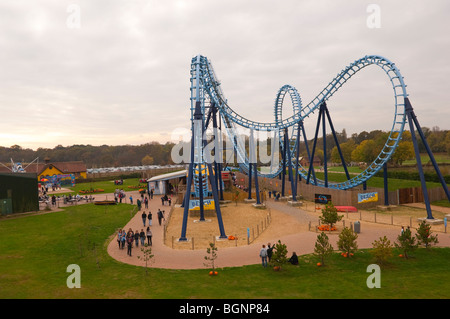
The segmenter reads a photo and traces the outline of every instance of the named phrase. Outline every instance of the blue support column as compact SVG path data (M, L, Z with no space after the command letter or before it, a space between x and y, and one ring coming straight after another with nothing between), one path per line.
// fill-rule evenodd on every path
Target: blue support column
M322 121L323 139L323 143L324 163L324 176L325 188L328 188L328 177L327 162L327 158L326 139L326 133L325 114L325 102L323 102L320 107L320 111L322 112Z
M257 165L255 162L254 167L254 173L255 185L256 201L257 204L261 204L261 201L259 192L259 188L257 172ZM250 165L252 165L251 163Z
M293 201L296 201L296 198L294 194L295 190L295 181L293 176L292 159L290 151L289 139L288 134L288 130L289 129L285 128L285 135L286 143L287 147L286 150L288 161L289 179L291 183L291 190L293 198Z
M409 115L410 115L411 119L415 125L428 154L431 161L437 174L443 188L446 194L449 201L450 201L450 193L448 187L442 174L439 168L432 152L425 137L420 125L414 112L411 104L408 98L405 98L405 109Z
M249 167L248 180L248 198L249 200L253 198L251 196L252 186L252 167L253 167L252 163L249 163Z
M209 179L211 184L212 192L215 204L215 208L218 221L220 234L220 238L225 239L227 238L224 227L221 212L218 194L218 190L217 186L215 182L215 177L211 175L213 175L213 171L212 166L211 164L207 164L208 169L210 173L209 174Z
M423 195L427 213L427 219L434 219L431 209L427 189L426 182L424 176L422 164L419 150L417 140L415 135L414 124L412 116L413 111L412 107L407 98L405 98L405 110L409 124L410 131L414 147L417 164L417 166L419 173Z
M285 195L285 186L286 168L286 161L287 153L286 149L287 147L286 138L284 138L283 141L283 145L284 145L283 149L282 158L282 187L281 196L284 197Z
M318 120L317 122L315 134L313 146L311 157L309 159L309 168L307 177L306 184L309 184L311 172L313 171L313 160L315 155L316 143L317 145L318 131L319 131L322 114L321 110L320 112L319 110Z
M300 176L298 172L299 164L299 158L300 138L300 131L302 124L303 126L303 121L300 121L297 126L297 134L296 139L297 137L296 144L296 157L295 176L295 183L294 185L295 189L293 192L293 201L296 201L297 194L298 188L298 184L299 176Z

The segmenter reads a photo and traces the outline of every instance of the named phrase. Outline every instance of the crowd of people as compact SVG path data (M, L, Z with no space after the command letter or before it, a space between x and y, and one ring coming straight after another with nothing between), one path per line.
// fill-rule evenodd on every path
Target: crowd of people
M147 245L150 246L152 245L152 233L149 225L144 233L143 227L141 231L137 230L133 231L130 227L128 232L123 229L118 230L117 240L119 249L124 249L127 245L127 254L132 257L132 250L133 246L139 247L139 243L141 246L145 246L145 239L147 239Z
M127 248L127 255L132 256L133 247L137 248L140 246L144 247L147 246L152 246L152 236L153 236L151 228L153 225L153 215L151 211L146 212L146 210L143 210L141 216L143 226L140 231L138 230L133 231L131 227L127 232L125 229L119 229L117 236L117 241L119 249L125 249L125 245ZM165 220L165 211L158 208L156 215L158 219L159 226L161 226ZM139 199L138 198L137 204L140 212L141 208ZM148 207L148 199L146 202L145 197L144 201L146 209ZM130 201L133 205L133 199L130 195Z

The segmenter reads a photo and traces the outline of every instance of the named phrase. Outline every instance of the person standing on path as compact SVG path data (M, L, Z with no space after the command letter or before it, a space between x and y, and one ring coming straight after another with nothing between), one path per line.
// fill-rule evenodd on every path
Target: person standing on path
M141 242L141 245L144 246L145 244L145 236L146 236L142 228L141 231L139 234Z
M125 229L122 230L121 241L121 249L124 249L126 240L126 233Z
M273 245L272 247L270 243L268 243L267 253L268 261L269 262L270 262L273 252Z
M161 211L159 208L158 211L158 217L159 225L161 225L161 222L164 217L164 211Z
M139 245L139 239L140 235L138 230L137 229L134 233L135 244L137 248Z
M143 226L145 227L147 216L147 215L144 210L142 214L141 217L142 215Z
M133 198L130 194L129 200L130 198L130 204L133 204Z
M130 256L132 256L132 248L134 236L132 231L129 231L126 238L127 244L127 254Z
M260 251L260 254L259 254L262 260L262 265L263 267L267 267L267 248L265 248L265 245L262 245L262 247Z
M117 237L117 240L118 244L120 250L121 248L122 232L122 229L119 229Z
M147 242L149 246L152 246L152 233L149 226L148 228L147 226L146 234L147 238Z
M150 210L148 214L148 218L149 224L147 225L152 226L152 214Z

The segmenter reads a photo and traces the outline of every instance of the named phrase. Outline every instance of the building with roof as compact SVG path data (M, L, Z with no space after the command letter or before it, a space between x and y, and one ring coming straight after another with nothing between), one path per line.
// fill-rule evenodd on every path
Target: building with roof
M51 162L49 158L46 158L43 163L41 162L33 162L27 165L23 165L24 169L21 173L32 173L36 174L39 181L46 179L59 180L63 178L69 178L69 175L73 179L87 178L87 168L84 162L80 161L56 162ZM0 167L0 173L9 173L13 170L4 165Z
M160 175L152 177L147 180L148 186L148 191L153 190L153 194L158 195L164 195L169 192L171 185L176 184L182 183L186 184L187 170L183 170Z

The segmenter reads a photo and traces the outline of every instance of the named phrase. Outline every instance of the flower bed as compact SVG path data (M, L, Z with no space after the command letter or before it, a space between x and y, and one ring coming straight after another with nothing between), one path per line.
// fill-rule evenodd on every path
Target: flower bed
M323 231L334 231L338 229L334 226L331 227L331 230L329 225L319 225L318 228L318 230Z
M84 194L90 194L104 192L104 189L91 189L89 190L80 190L79 193Z
M129 186L128 187L128 188L135 189L142 189L148 187L145 185L131 185Z

